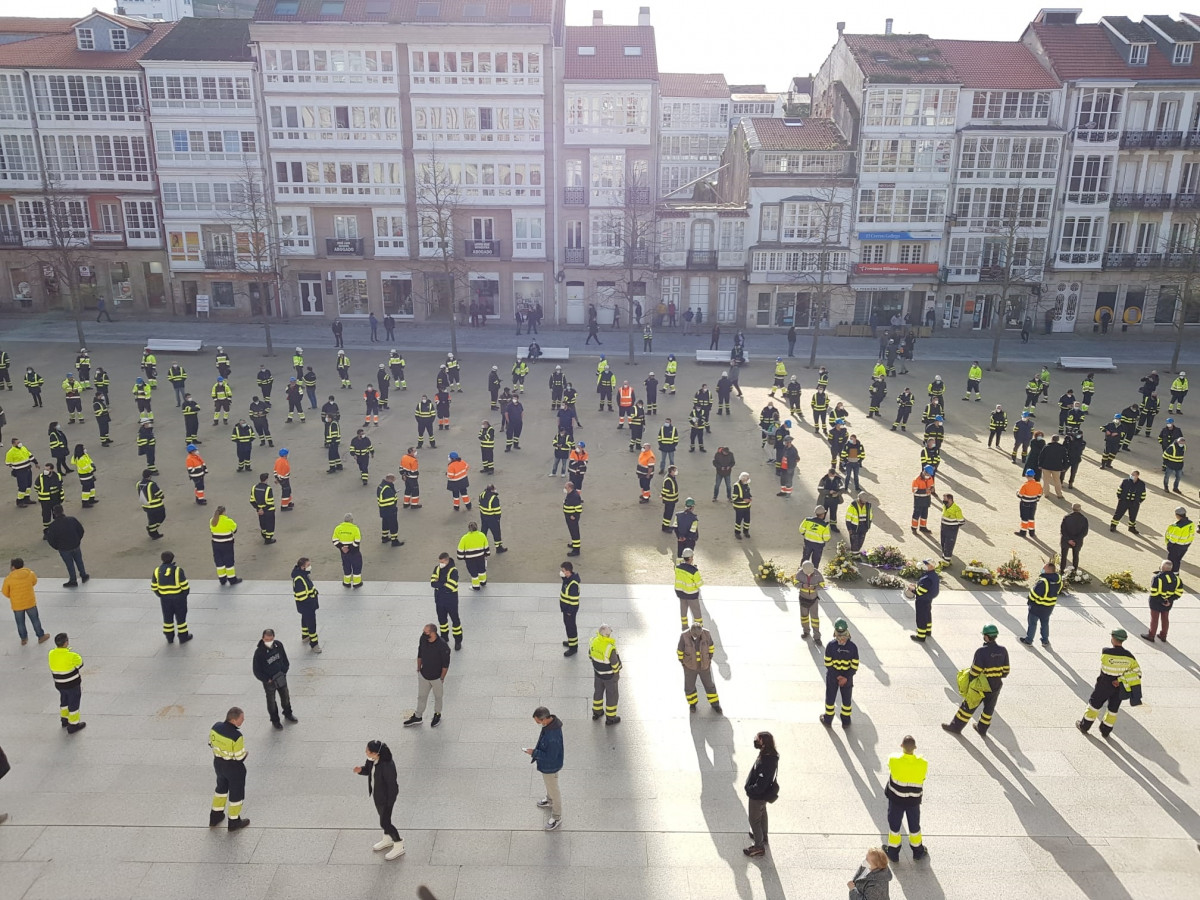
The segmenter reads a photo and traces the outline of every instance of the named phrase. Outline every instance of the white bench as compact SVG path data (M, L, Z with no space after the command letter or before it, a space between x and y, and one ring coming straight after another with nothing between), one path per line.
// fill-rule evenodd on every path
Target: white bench
M1091 371L1102 370L1112 371L1118 369L1111 357L1059 357L1056 364L1059 369L1074 369Z
M560 347L541 347L541 354L540 359L551 360L569 360L570 348ZM517 347L516 352L517 359L528 359L528 345Z
M729 365L731 362L730 353L727 351L711 350L702 350L698 349L696 351L696 359L697 363L713 363ZM743 352L744 361L741 365L748 365L750 362L750 353Z
M161 352L201 352L204 346L203 341L199 340L157 339L151 339L146 341L144 346L152 351Z

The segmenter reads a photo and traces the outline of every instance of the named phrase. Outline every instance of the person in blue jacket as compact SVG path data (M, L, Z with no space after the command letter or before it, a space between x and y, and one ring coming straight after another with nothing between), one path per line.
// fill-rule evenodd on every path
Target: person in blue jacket
M562 768L564 759L564 747L561 721L544 706L540 706L533 711L533 718L541 728L536 746L525 750L542 775L546 790L546 797L536 803L539 808L551 810L551 816L544 827L549 832L560 828L562 817L562 806L558 780L558 774Z

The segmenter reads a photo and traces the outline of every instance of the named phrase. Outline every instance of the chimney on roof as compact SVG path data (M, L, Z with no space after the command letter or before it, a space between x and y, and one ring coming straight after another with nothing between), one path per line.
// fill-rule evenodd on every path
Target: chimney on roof
M601 26L604 24L603 19L603 10L597 9L593 11L593 15L592 26Z
M885 29L884 33L887 35L891 35L893 32L893 18L885 18Z
M639 8L638 25L647 27L651 25L650 18L650 6L643 6Z
M846 24L844 21L836 22L836 26L839 37L843 34Z

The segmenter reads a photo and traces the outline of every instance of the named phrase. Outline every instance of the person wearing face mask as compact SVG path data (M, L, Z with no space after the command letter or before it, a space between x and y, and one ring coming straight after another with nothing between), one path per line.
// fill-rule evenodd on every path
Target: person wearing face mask
M578 633L576 623L580 602L580 590L581 578L575 573L572 563L565 561L560 566L560 576L562 584L560 591L560 611L562 615L566 636L562 646L568 648L563 652L564 657L571 657L578 653Z
M436 728L440 723L444 692L444 684L450 661L450 649L446 642L439 636L437 626L429 622L424 627L419 643L416 663L418 678L418 702L415 710L402 724L407 727L421 724L430 692L434 693L434 713L430 726Z
M764 855L769 838L767 804L775 802L779 794L777 776L779 756L773 735L766 731L757 733L753 743L754 748L759 751L745 782L744 789L748 799L748 814L752 844L742 852L749 857L760 857Z
M388 851L384 859L391 860L401 857L405 852L404 843L392 821L392 813L399 793L397 771L391 751L387 744L373 739L366 745L366 760L363 765L354 767L353 772L368 777L368 794L373 800L385 836L372 847L376 851Z
M291 573L294 600L301 619L301 644L307 644L313 653L321 653L317 629L316 612L319 607L318 592L311 577L312 566L310 558L300 557Z
M430 580L434 590L435 607L441 638L448 641L451 634L451 623L453 624L454 650L460 650L462 645L463 631L459 615L458 572L448 553L443 552L439 556L437 565L433 571Z
M275 696L277 691L283 708L283 717L292 724L299 721L293 714L290 693L286 680L286 674L291 666L282 643L276 640L273 629L265 629L253 656L253 671L255 676L262 684L265 692L268 713L274 727L280 731L284 728L279 719L279 708Z
M853 879L846 884L849 889L849 900L888 900L889 896L888 884L893 877L888 865L888 858L881 849L873 847L867 850L865 858L859 866Z

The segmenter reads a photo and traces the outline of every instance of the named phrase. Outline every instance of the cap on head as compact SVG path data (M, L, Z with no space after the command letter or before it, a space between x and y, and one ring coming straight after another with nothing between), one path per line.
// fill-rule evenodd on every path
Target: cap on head
M987 636L994 637L998 636L998 627L989 623L982 628L982 636Z
M1175 516L1186 516L1187 512L1186 508L1182 507L1175 508Z
M838 618L834 623L834 630L835 634L847 634L849 630L848 624L844 618Z
M781 362L782 361L782 357L777 357L777 362Z

